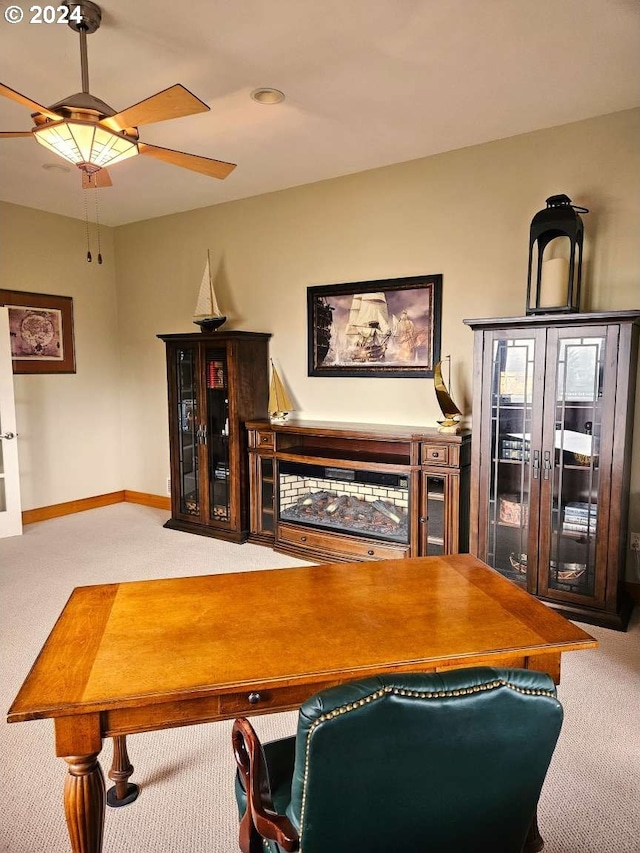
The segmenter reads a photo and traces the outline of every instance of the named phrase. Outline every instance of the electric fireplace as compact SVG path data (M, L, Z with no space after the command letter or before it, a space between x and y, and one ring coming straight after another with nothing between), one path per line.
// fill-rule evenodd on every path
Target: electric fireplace
M363 470L280 460L278 464L278 520L290 524L408 545L410 541L410 480L408 473L392 473L376 470Z

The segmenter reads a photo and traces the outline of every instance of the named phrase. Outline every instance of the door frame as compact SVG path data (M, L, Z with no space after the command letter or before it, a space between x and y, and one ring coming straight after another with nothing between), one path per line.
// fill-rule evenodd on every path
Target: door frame
M22 535L22 518L18 452L13 373L8 316L8 308L0 305L0 430L1 440L0 479L0 538ZM11 434L12 438L3 438Z

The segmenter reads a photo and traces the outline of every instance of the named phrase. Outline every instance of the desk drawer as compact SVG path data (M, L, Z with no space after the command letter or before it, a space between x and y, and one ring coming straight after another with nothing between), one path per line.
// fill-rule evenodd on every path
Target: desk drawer
M299 708L309 697L322 690L337 685L340 681L332 681L302 685L253 690L249 688L242 692L236 693L219 695L220 704L219 708L221 717L226 718L272 712L294 708Z
M306 529L286 524L279 524L277 530L277 544L293 547L297 550L321 555L328 559L332 557L362 560L401 559L410 556L410 549L408 545L377 542L333 533Z

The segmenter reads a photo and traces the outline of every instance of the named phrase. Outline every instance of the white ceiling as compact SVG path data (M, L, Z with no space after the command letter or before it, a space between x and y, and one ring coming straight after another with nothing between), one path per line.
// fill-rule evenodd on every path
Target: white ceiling
M110 169L114 186L100 191L100 221L115 225L256 195L621 110L640 105L640 2L634 0L273 0L104 0L102 26L88 40L90 91L118 111L178 82L210 105L210 112L140 128L142 141L239 164L226 180L220 181L144 157L135 157ZM26 12L22 23L11 25L0 19L0 81L46 106L81 90L78 35L65 25L28 23L30 0L0 0L0 11L17 4ZM79 171L42 170L43 164L64 162L29 138L0 139L0 199L77 218L85 216ZM0 130L29 130L30 109L0 97ZM280 106L256 105L248 93L260 86L275 86L287 94Z

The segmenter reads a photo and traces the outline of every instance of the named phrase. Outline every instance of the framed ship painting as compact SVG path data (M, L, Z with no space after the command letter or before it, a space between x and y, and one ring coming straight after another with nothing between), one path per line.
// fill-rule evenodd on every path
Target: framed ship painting
M8 309L13 374L56 373L76 373L73 326L73 301L71 297L0 289L0 305L6 305Z
M309 287L307 291L308 331L308 376L432 377L434 366L440 359L440 342L442 287L442 276L438 274L404 278Z

